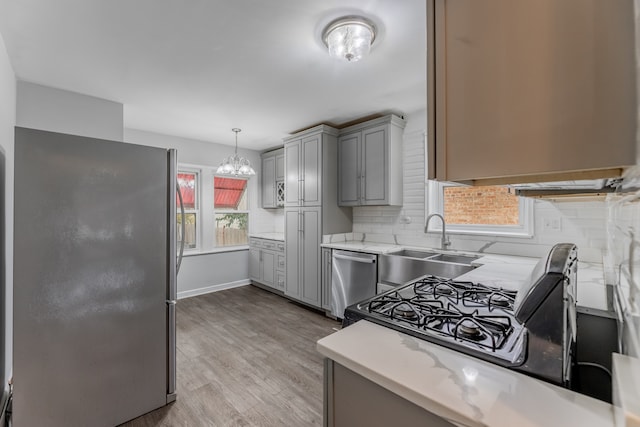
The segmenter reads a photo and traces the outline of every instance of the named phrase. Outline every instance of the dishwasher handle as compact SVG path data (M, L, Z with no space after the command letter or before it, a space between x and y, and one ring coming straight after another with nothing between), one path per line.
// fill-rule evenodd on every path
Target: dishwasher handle
M341 259L346 260L363 263L367 263L371 264L376 262L376 258L366 258L356 257L338 254L333 254L333 258L336 259Z

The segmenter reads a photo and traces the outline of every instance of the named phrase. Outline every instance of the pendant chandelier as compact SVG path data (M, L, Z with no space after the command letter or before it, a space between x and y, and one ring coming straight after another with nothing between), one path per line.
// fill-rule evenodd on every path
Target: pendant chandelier
M235 154L224 159L216 171L217 174L238 176L240 175L249 176L257 174L251 166L250 162L246 158L238 156L238 134L242 130L238 128L233 128L232 131L235 132Z

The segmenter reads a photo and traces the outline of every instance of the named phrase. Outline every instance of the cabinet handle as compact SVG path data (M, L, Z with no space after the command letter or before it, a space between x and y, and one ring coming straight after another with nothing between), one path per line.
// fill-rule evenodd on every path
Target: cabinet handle
M301 211L300 213L301 217L300 223L301 231L304 235L304 212Z

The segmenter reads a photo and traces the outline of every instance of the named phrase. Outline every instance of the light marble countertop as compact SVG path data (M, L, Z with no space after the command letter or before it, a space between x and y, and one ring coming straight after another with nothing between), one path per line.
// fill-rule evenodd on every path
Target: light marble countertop
M489 286L501 287L506 289L519 290L528 279L539 258L494 254L482 254L460 251L442 251L438 249L361 241L344 241L321 244L322 247L370 253L378 255L405 249L427 250L437 252L453 252L462 254L481 255L478 259L472 262L477 268L455 279L466 281L479 282ZM598 309L606 311L609 307L604 277L604 272L601 264L580 262L578 268L578 290L577 301L579 306Z
M446 348L370 322L362 320L318 341L317 349L323 355L430 412L461 426L478 427L534 427L574 426L587 427L612 426L614 422L612 405L553 385Z
M382 243L354 241L342 241L344 242L325 243L320 245L323 247L341 250L345 250L375 254L383 254L403 249L405 246Z
M265 232L263 233L249 233L249 237L265 239L281 241L285 241L284 234L285 233L275 232Z

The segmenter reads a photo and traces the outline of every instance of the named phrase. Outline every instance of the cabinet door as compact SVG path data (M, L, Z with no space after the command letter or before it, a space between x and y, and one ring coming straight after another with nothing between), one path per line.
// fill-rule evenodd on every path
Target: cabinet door
M361 156L360 151L361 137L361 133L358 132L343 136L338 139L338 204L341 206L355 206L360 204L359 200L360 196L360 160Z
M251 247L249 250L249 275L252 280L261 281L260 272L260 249Z
M276 257L275 253L270 251L262 250L261 257L262 255L261 272L262 283L274 287L275 285L275 277Z
M285 275L284 273L280 271L276 271L276 283L275 285L276 289L281 290L279 291L284 291L285 287Z
M284 158L285 160L284 154L280 154L275 157L275 180L278 181L283 181L285 177L285 163Z
M275 188L276 158L274 157L267 157L262 159L262 208L276 208L275 194L276 194Z
M366 205L379 205L388 203L388 187L389 183L388 170L388 149L389 137L387 125L383 125L362 131L362 191L361 204Z
M322 248L322 281L321 279L322 287L322 308L326 310L330 310L331 296L332 268L332 253L330 248Z
M321 202L321 169L322 153L321 149L322 135L318 134L302 139L302 195L303 202L302 206L320 206Z
M298 206L302 203L301 196L301 170L300 166L301 156L301 140L288 142L285 146L285 206Z
M321 230L320 225L321 213L321 208L305 208L301 210L302 212L302 264L302 291L301 300L317 307L321 307L321 290L320 273L321 257L320 248Z
M428 1L428 5L428 26L435 29L430 40L428 66L430 88L429 110L429 178L443 180L499 183L578 179L577 171L595 173L597 169L614 168L636 163L637 105L635 87L634 22L633 1L605 2L600 0L526 1L495 0L477 1Z
M285 256L286 260L285 277L285 294L294 298L299 298L299 290L300 278L299 271L300 263L302 258L300 254L300 237L301 233L300 228L300 213L298 209L289 209L285 208Z

